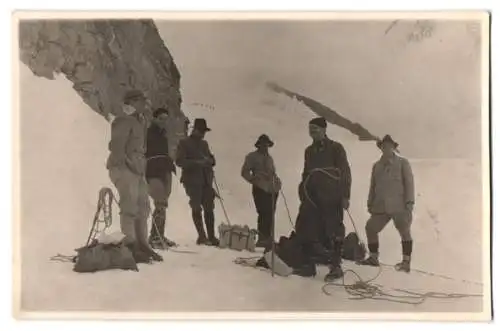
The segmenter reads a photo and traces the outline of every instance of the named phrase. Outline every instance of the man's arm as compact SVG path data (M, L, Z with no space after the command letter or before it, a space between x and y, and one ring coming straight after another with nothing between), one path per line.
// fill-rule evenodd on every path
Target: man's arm
M214 167L215 167L216 163L216 161L215 157L211 151L209 145L207 144L209 143L205 141L206 151L208 155L208 160L211 162L207 165Z
M248 154L245 158L244 162L241 169L241 175L248 183L252 184L254 179L252 158L250 154Z
M302 174L302 182L304 182L309 173L309 155L307 147L304 153L304 164Z
M411 166L408 160L407 159L403 159L402 167L403 177L405 195L405 199L406 205L411 204L412 208L416 200L415 199L414 182L414 178Z
M131 129L130 125L126 118L117 117L112 123L111 128L111 138L109 144L109 149L118 163L126 164L126 145Z
M342 194L344 199L350 200L352 180L351 173L350 165L348 161L347 154L343 146L339 143L339 166L341 173L341 180Z
M370 208L371 209L375 195L375 168L376 164L375 163L372 167L372 169L370 179L370 183L367 202L367 207L370 212Z
M187 149L186 144L184 140L183 140L179 142L178 147L176 153L176 165L181 168L187 168L192 167L198 164L197 160L187 158L186 147Z

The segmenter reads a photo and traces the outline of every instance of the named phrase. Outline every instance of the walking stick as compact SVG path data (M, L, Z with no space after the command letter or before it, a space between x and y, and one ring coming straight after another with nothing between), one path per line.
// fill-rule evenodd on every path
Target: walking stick
M225 216L227 222L230 227L231 225L231 224L227 213L224 205L220 191L219 186L217 182L215 174L214 175L213 177L215 186L216 186L217 194L219 196L219 200L221 205L221 207Z
M274 192L271 196L272 202L272 208L271 229L271 267L272 277L274 277L275 254L275 203L275 197Z

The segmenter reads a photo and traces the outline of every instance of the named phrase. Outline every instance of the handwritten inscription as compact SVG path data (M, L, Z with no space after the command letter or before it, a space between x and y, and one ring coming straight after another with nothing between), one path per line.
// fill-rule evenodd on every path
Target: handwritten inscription
M413 31L408 34L406 39L410 42L420 42L431 37L432 37L433 34L435 29L435 25L432 21L426 20L418 20L415 24L413 28Z

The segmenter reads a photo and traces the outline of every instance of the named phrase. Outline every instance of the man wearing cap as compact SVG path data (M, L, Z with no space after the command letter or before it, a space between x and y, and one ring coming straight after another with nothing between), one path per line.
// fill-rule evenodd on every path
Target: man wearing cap
M411 228L413 209L415 201L414 184L414 179L411 166L407 159L396 154L397 144L390 135L386 135L382 140L377 142L377 146L382 150L382 157L372 166L371 181L367 203L368 210L371 215L365 227L370 255L367 259L358 263L364 265L379 266L379 246L378 235L392 218L393 222L400 235L402 248L402 261L395 266L396 270L410 272L410 263L413 243L410 228Z
M146 178L149 188L149 194L154 202L155 208L152 217L152 223L149 240L151 246L160 249L168 247L176 246L175 242L170 240L165 237L166 210L168 206L168 200L170 196L172 187L172 173L176 173L176 168L172 159L169 155L169 143L166 128L169 113L167 109L161 108L157 108L153 114L153 119L147 133L146 158L147 158L146 173Z
M266 247L268 243L272 241L272 235L271 231L274 218L278 195L281 189L281 181L276 172L274 161L269 152L269 148L274 146L274 142L266 134L262 134L255 144L256 150L246 155L241 171L241 175L246 181L252 185L252 193L255 206L258 214L257 223L259 235L258 241L256 247Z
M323 117L313 119L309 123L309 133L313 141L305 150L304 165L301 184L304 188L304 198L317 208L319 216L318 222L318 241L331 249L330 272L325 276L325 281L330 281L342 277L341 258L342 245L345 235L345 228L343 222L344 210L349 208L351 185L351 172L345 149L340 143L329 139L326 133L327 122Z
M122 115L116 117L111 126L111 139L108 146L110 154L106 163L110 178L119 193L120 221L121 232L125 235L125 240L137 261L145 262L151 258L159 262L163 258L153 250L147 241L147 221L150 211L148 189L145 179L146 162L145 157L145 146L146 120L144 116L147 111L147 100L141 91L133 90L127 92L124 97L124 104L127 111Z
M219 241L215 236L215 217L214 213L215 205L214 201L216 196L213 186L214 174L213 168L216 163L214 155L211 152L207 142L204 138L206 133L212 130L208 127L205 119L199 118L194 120L193 129L189 136L180 141L176 153L176 163L182 170L181 181L189 198L189 202L192 212L192 217L198 236L196 243L199 245L208 245L219 246ZM205 222L207 232L206 234L203 224L203 217Z

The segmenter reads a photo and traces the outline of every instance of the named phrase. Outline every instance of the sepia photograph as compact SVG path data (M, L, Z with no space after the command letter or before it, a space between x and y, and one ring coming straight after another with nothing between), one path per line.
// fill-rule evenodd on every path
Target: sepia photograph
M445 12L323 12L195 13L141 12L20 12L13 13L14 137L14 188L13 287L14 316L19 319L71 318L156 319L268 318L487 321L492 319L491 267L490 116L490 14L485 11Z

